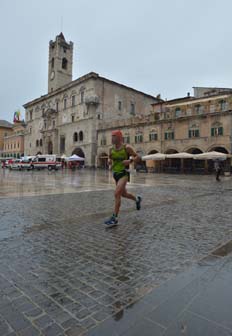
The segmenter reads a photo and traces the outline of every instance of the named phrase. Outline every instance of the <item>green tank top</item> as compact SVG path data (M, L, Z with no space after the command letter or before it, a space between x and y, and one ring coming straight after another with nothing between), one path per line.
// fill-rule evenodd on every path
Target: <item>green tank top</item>
M124 145L120 150L117 150L114 148L111 149L111 158L113 162L112 165L112 171L116 173L119 173L123 171L129 167L125 167L125 164L124 166L123 161L128 159L128 154Z

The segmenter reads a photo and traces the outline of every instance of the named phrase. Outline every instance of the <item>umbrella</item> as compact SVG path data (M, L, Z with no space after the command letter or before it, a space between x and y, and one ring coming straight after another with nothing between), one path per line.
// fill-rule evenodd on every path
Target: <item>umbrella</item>
M201 160L214 160L218 159L225 160L227 159L227 154L219 152L213 151L211 152L207 152L199 154L195 154L194 157L194 159Z
M143 156L142 159L143 161L150 160L164 160L166 156L165 154L159 153L155 153L157 154L152 154Z
M85 159L84 158L79 156L75 154L74 154L68 158L68 161L84 161Z
M194 155L189 153L183 152L179 152L181 153L168 154L167 153L166 158L174 158L172 159L177 158L194 158Z

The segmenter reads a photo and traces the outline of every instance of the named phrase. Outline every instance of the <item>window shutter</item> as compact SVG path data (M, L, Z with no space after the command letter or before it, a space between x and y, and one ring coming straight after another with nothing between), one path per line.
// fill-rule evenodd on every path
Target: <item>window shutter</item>
M211 128L211 136L214 136L215 131L214 128Z
M189 138L191 138L191 130L189 130Z

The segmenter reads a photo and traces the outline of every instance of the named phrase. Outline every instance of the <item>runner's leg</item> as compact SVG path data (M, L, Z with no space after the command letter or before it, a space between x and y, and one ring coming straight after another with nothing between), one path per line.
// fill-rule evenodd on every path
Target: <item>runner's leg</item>
M114 214L117 216L119 212L121 203L121 197L123 193L124 192L126 187L126 183L128 182L128 178L127 176L123 176L117 183L117 184L115 192L115 207Z
M122 197L130 199L136 201L136 198L133 194L129 193L128 192L126 188L125 188L122 194Z

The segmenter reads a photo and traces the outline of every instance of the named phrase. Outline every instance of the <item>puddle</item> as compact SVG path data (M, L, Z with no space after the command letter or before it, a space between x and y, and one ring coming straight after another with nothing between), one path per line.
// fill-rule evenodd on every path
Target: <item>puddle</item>
M50 228L50 225L46 224L35 224L30 227L24 229L24 233L28 233L29 235L29 233L41 231L46 229Z
M223 245L218 248L212 252L212 255L219 256L223 257L226 256L232 252L232 240L230 240L230 241Z

